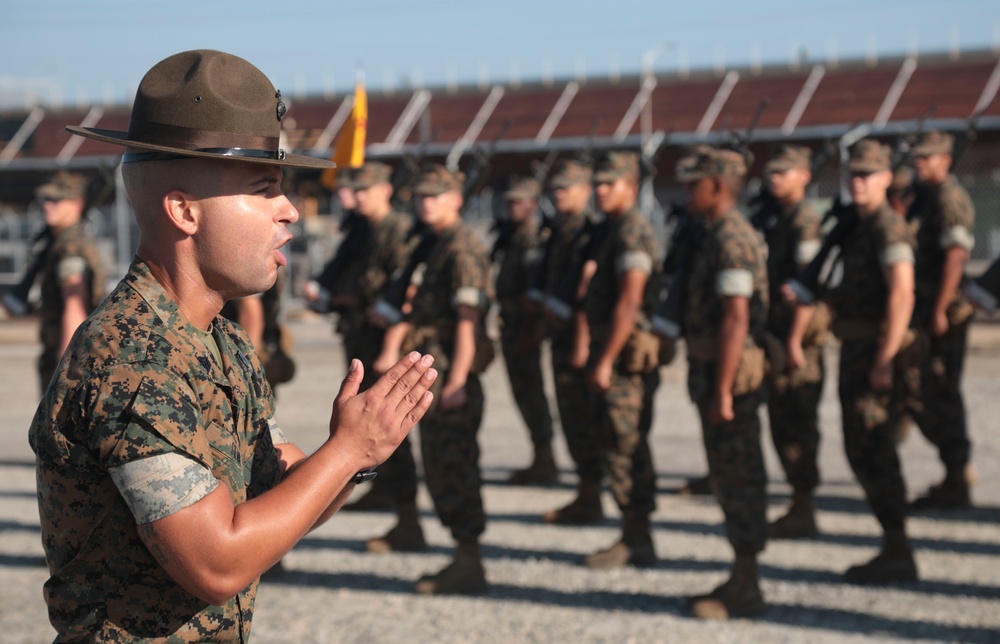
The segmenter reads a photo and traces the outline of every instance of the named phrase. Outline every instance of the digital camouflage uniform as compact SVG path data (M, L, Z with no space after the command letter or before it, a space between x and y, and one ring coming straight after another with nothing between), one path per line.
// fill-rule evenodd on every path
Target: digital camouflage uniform
M970 459L970 443L968 435L966 411L960 387L973 309L958 288L948 309L949 329L944 335L935 338L931 333L933 313L942 278L945 253L949 248L958 247L971 251L973 244L974 207L968 194L953 174L949 175L942 185L934 187L924 185L919 188L914 221L917 226L916 239L917 249L915 263L916 297L915 316L918 327L930 336L929 355L922 371L920 396L912 399L909 408L910 415L930 442L937 447L943 463L950 472L963 472Z
M586 371L569 365L574 345L574 328L571 320L564 321L549 319L547 323L550 340L551 364L555 392L561 424L569 452L576 465L578 475L583 481L598 482L602 479L602 460L598 424L595 420L594 397L588 393ZM573 215L559 215L546 261L545 292L550 295L557 290L560 282L582 259L584 251L591 241L592 228L588 225L597 218L590 210Z
M629 355L630 342L615 361L609 389L598 398L599 440L603 450L605 472L609 480L613 495L626 521L635 520L646 521L655 508L655 470L648 442L648 435L652 425L653 399L660 380L657 363L645 362L642 368L635 368ZM652 227L639 210L634 207L611 222L607 237L598 255L596 271L591 281L584 305L591 332L590 367L594 366L608 340L615 309L621 293L621 281L625 271L638 270L648 275L652 273L656 256L656 243ZM640 309L630 340L637 340L642 333L649 337L649 311Z
M211 333L219 358L206 343L207 333L194 328L141 260L136 260L115 290L84 323L36 413L28 437L36 458L37 485L43 544L51 575L43 589L51 620L62 642L75 639L117 641L162 638L172 641L246 641L250 630L257 580L221 606L208 605L185 591L169 577L140 539L136 526L163 518L198 501L221 484L238 505L277 485L280 468L274 442L284 442L273 419L273 397L248 336L225 318L215 317Z
M538 335L519 347L523 324L530 323L525 314L522 298L528 290L530 279L536 270L541 254L541 240L537 221L532 215L518 226L503 252L496 278L496 292L501 321L501 347L514 399L530 433L532 444L549 444L553 438L552 418L545 392L541 364L541 343Z
M788 374L784 364L771 364L769 369L767 406L773 443L789 483L796 492L811 492L820 484L817 464L820 435L818 421L818 408L824 381L823 345L828 319L824 304L819 304L802 344L806 366ZM781 294L781 287L799 273L798 268L809 263L821 245L820 216L806 203L802 201L773 214L773 225L765 228L765 240L767 244L767 274L769 282L769 308L767 322L768 341L784 347L789 334L795 307L785 302Z
M412 221L410 217L394 210L382 220L373 225L362 255L363 263L357 283L357 297L360 314L355 331L349 336L345 336L345 352L349 358L358 358L366 368L361 390L369 388L380 377L371 366L382 351L385 329L375 321L374 308L380 294L392 275L406 264L412 248L408 235ZM394 499L409 500L416 498L418 481L415 460L410 440L407 436L384 464L379 467L379 483Z
M492 298L488 258L480 240L470 228L460 223L439 234L429 255L421 283L415 294L407 321L414 327L404 343L405 349L433 355L439 375L431 389L435 397L430 408L420 422L421 455L424 463L424 477L439 518L458 542L474 541L484 532L486 519L482 503L478 437L484 406L483 391L479 376L488 361L492 346L486 335L485 318ZM439 408L441 390L449 378L459 306L476 307L481 313L476 345L476 360L466 382L467 402L462 408L444 411Z
M86 231L84 222L79 222L57 233L46 256L41 270L40 337L42 345L42 353L38 360L38 371L42 392L47 387L57 366L62 339L62 320L65 309L62 287L64 280L81 274L90 294L86 309L88 314L94 310L105 296L105 275L103 263L94 241Z
M827 296L834 315L832 330L841 340L839 368L839 394L841 403L845 450L850 464L876 517L884 530L903 530L907 513L904 484L893 431L904 409L908 390L919 377L915 370L903 370L903 364L897 355L892 391L873 391L869 383L869 374L879 347L889 291L885 276L886 269L899 262L913 262L914 242L904 220L885 203L872 216L861 216L842 246L843 279Z
M690 397L698 406L710 474L716 496L724 512L727 538L737 552L758 552L764 549L766 541L766 476L760 439L761 426L758 414L763 376L763 353L754 340L762 333L767 318L768 298L766 266L757 234L743 215L734 209L714 223L707 225L705 237L692 263L687 282L683 325L689 360L688 386ZM749 301L749 331L734 382L733 401L734 420L714 424L709 415L716 382L716 360L724 314L724 298L728 296L746 297Z

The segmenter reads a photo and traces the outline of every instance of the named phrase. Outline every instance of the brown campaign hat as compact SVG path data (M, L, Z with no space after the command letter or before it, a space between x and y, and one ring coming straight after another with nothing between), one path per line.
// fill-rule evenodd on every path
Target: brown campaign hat
M535 200L540 196L541 188L539 181L530 177L515 176L511 178L509 187L504 194L505 199L510 200Z
M693 148L688 155L680 159L676 166L675 171L676 180L681 183L690 183L708 177L733 176L744 176L747 171L745 158L740 154L731 150L718 149L707 145L698 145Z
M951 155L953 151L954 139L953 135L943 132L934 130L922 134L917 143L913 149L913 155L919 157L924 157L939 153Z
M365 189L380 183L389 183L391 178L392 172L391 167L384 163L376 161L369 161L364 163L361 167L353 171L352 175L352 187L357 190Z
M850 172L866 172L871 173L889 170L891 166L890 161L890 151L888 147L873 139L861 139L851 148L848 168Z
M49 181L37 188L36 195L39 200L49 200L56 201L66 199L84 198L87 189L88 181L83 175L67 171L59 171L49 179Z
M67 130L74 134L109 143L127 146L124 163L164 157L153 152L179 156L229 159L291 167L320 168L335 167L331 161L303 155L290 154L279 148L280 122L286 110L280 94L262 72L247 61L233 55L213 50L194 50L173 55L153 66L140 82L134 102L127 132L68 125Z
M558 162L548 183L551 189L555 189L566 188L573 185L582 184L590 184L592 177L592 172L590 167L574 159L566 159Z
M434 196L451 191L462 191L464 176L463 172L452 172L442 165L438 164L429 164L422 167L421 172L413 189L414 194L420 196Z
M779 147L765 167L766 172L784 172L796 168L804 169L808 170L811 165L811 152L808 147L790 144L786 144Z
M608 183L624 177L632 177L638 180L639 174L639 157L636 152L624 151L610 151L603 154L596 163L593 178L593 183Z

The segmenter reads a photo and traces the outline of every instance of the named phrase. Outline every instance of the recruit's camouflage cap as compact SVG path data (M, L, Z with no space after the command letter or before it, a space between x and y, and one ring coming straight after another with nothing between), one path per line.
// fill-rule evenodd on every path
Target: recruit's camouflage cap
M639 176L639 157L636 152L624 151L610 151L603 154L596 163L593 178L593 183L610 183L617 179L630 177L637 180Z
M941 153L950 155L953 151L954 138L951 134L935 130L924 133L913 148L913 156L929 156L937 153Z
M346 188L349 189L353 189L354 185L353 178L354 170L350 168L345 168L341 169L337 169L334 181L334 189L337 190Z
M890 170L890 152L889 147L873 139L861 139L851 148L848 168L850 172L866 172L871 173Z
M36 189L36 197L41 200L55 200L83 198L87 188L87 179L81 174L65 171L59 171L49 179L50 180Z
M451 191L462 191L464 176L463 172L452 172L442 165L438 164L429 164L423 166L413 191L416 196L434 196Z
M573 185L582 184L590 184L592 177L592 171L590 167L574 159L566 159L558 162L549 181L550 188L555 189L566 188Z
M811 160L811 150L804 146L790 144L786 144L779 147L766 165L765 170L768 172L784 172L794 168L809 169Z
M705 145L699 145L694 148L677 163L675 171L676 180L681 183L689 183L710 177L733 176L743 176L747 173L746 162L743 156L735 151L715 148Z
M387 164L376 161L369 161L364 163L361 167L353 171L353 187L357 190L362 190L377 184L390 182L392 172L391 168Z
M510 200L533 200L539 197L541 190L540 184L536 179L529 177L516 176L511 178L508 189L504 194L505 199Z

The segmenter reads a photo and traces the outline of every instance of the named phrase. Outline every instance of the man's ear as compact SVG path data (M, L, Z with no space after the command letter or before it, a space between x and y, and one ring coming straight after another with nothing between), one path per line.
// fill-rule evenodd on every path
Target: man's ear
M178 189L172 189L163 197L162 206L170 224L186 235L190 236L197 232L199 210L197 201L190 194Z

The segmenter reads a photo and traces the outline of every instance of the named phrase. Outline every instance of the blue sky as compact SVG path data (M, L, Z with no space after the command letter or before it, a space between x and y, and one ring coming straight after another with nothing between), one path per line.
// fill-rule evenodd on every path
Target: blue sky
M369 89L399 88L411 82L438 85L448 82L535 80L550 75L636 73L645 59L658 71L715 66L720 60L731 65L788 61L791 51L806 51L812 60L858 58L874 50L883 55L946 50L957 42L965 50L1000 46L1000 3L996 0L797 0L705 0L681 3L667 0L508 0L482 3L474 0L258 1L174 0L154 3L137 0L34 0L5 3L0 24L0 107L32 89L44 100L71 103L83 98L125 100L148 68L164 57L186 49L215 48L239 55L259 66L285 94L349 90L357 69L363 69Z

